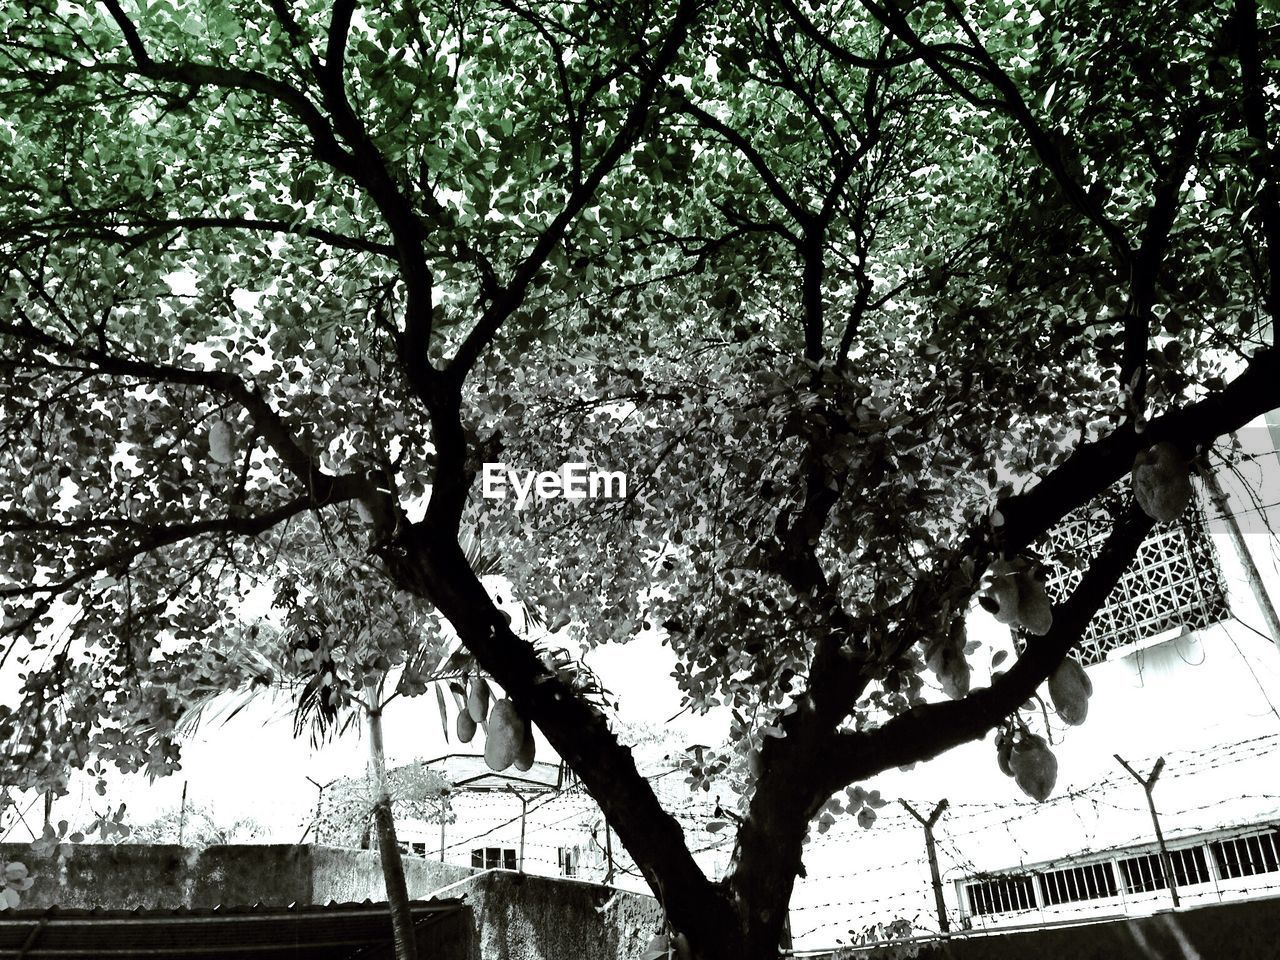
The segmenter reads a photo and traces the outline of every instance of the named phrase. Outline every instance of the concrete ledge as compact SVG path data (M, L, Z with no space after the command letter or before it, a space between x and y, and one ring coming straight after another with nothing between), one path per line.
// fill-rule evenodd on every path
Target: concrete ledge
M312 904L385 900L380 864L374 851L291 845L226 845L197 849L168 845L61 844L49 857L35 858L26 844L0 844L0 857L26 862L35 883L23 896L22 909L41 909L49 907L117 909ZM474 877L470 882L449 889L443 896L462 898L470 910L471 936L467 952L468 960L635 960L659 925L660 912L653 897L616 892L594 884L504 872L486 872L414 857L403 858L410 898L427 899L441 888Z

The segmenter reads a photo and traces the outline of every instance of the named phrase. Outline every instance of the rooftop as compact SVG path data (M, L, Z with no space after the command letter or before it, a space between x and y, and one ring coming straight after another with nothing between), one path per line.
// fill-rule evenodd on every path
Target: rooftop
M358 903L194 909L108 910L71 909L17 910L0 913L0 958L30 960L68 960L87 957L111 960L188 960L199 957L232 960L391 960L394 955L391 922L386 903ZM411 909L419 935L419 955L422 960L461 960L466 954L468 922L460 900L413 901Z

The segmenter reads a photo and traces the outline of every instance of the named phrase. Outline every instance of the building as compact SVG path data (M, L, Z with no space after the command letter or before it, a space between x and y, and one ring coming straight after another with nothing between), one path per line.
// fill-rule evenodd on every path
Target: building
M398 816L397 831L405 853L483 869L521 870L538 875L565 877L648 893L648 888L628 854L616 841L599 807L564 764L536 761L530 771L490 771L480 755L454 753L424 762L427 768L438 773L451 784L448 800L450 818L444 830L437 820ZM688 821L691 829L710 821L715 802L694 801L671 765L663 765L651 778L651 783L668 809ZM714 876L724 869L726 858L722 840L700 854L705 869Z

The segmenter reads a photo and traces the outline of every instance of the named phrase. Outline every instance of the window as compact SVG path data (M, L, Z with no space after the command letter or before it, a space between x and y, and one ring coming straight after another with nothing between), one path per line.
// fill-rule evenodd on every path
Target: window
M1159 852L1134 853L1114 851L1116 859L1071 865L1019 874L978 877L961 882L969 916L1010 913L1065 904L1107 900L1125 894L1150 893L1168 888L1167 873ZM1218 879L1228 880L1280 873L1280 827L1259 824L1252 827L1255 832L1200 843L1167 851L1178 888L1213 883L1215 865ZM1114 905L1098 904L1100 910ZM1184 839L1179 843L1195 842Z
M1158 852L1125 858L1119 861L1125 892L1130 893L1141 893L1164 889L1168 886L1161 858ZM1178 886L1206 883L1211 879L1204 847L1170 850L1169 855L1172 862L1175 881Z
M1265 873L1272 873L1280 870L1280 849L1277 842L1278 832L1226 839L1213 842L1209 846L1221 875L1225 880Z
M971 913L975 915L984 915L1033 909L1037 906L1033 881L1030 876L1009 876L971 883L965 887Z
M579 847L568 848L560 847L558 851L559 870L562 876L569 877L574 877L578 875L580 863L580 851Z
M1096 863L1044 872L1039 876L1045 905L1052 905L1113 897L1118 896L1115 878L1110 863Z
M472 867L484 869L504 869L517 870L516 850L512 848L505 848L490 847L473 849L471 855Z

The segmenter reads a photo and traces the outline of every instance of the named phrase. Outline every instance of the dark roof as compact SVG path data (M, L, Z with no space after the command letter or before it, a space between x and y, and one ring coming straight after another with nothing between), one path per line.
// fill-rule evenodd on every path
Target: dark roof
M303 960L393 960L391 921L386 903L364 902L321 905L263 906L206 909L104 910L73 909L19 910L0 912L0 958L34 960L101 958L113 960ZM460 900L413 901L411 911L418 933L418 950L421 960L460 960L466 956L468 922Z
M539 793L554 792L567 785L561 764L535 761L530 771L522 772L512 766L501 772L491 771L482 756L467 754L448 754L423 763L427 768L442 774L456 790L475 791L513 791L517 793Z

